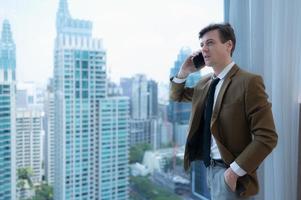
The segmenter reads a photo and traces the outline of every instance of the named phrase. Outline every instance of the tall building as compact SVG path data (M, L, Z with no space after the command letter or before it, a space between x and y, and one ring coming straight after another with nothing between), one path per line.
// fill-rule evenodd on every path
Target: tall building
M132 85L133 79L131 78L121 78L120 81L120 85L122 89L122 94L125 96L131 97L132 93Z
M130 145L133 146L137 144L145 143L150 144L152 143L152 138L150 133L151 131L151 124L149 119L130 119L129 125L130 127Z
M147 90L148 92L148 101L147 110L147 114L149 118L157 118L158 116L158 83L153 80L148 80Z
M22 88L22 90L18 89L16 95L16 106L19 108L24 108L28 107L28 99L27 90L23 90Z
M129 101L128 97L112 97L101 100L99 110L99 123L101 134L99 142L99 174L100 178L99 187L101 188L99 192L99 199L104 200L124 200L128 199L128 186L129 182L128 178L129 174L128 156L129 148L128 140L129 136Z
M161 140L161 129L158 116L158 109L159 111L158 104L158 83L153 80L148 80L148 84L147 88L148 94L147 113L147 115L150 121L150 128L151 144L154 150L158 149L160 146Z
M122 88L115 83L109 80L108 81L107 92L107 96L109 97L118 96L122 96Z
M124 114L129 112L127 105L123 99L112 99L107 97L106 53L102 45L102 41L99 39L92 38L92 24L90 21L80 20L71 18L66 0L60 0L56 23L57 31L57 35L55 43L54 82L55 126L55 164L54 187L54 199L59 200L71 199L76 200L91 199L95 200L116 199L127 199L128 182L127 178L128 162L128 133L126 117L129 116ZM111 94L115 94L114 90Z
M130 99L132 96L132 85L133 79L131 78L121 78L120 81L120 86L122 90L122 95L125 96L129 97ZM130 100L130 116L132 116L132 103Z
M13 41L11 29L8 20L4 20L2 28L2 32L0 42L0 123L0 182L0 200L14 200L16 196L16 178L15 155L15 138L16 134L15 129L16 91L16 80L15 76L16 64L16 49L14 41Z
M158 140L160 141L160 147L169 146L172 144L173 140L172 125L173 124L169 122L167 116L167 105L163 104L159 104L159 120L160 132Z
M44 110L45 114L43 120L43 124L45 132L44 145L44 156L45 176L45 180L46 180L48 184L53 186L54 182L54 172L55 164L54 166L55 156L55 144L56 144L54 135L55 125L55 111L54 98L53 83L53 79L50 79L49 85L47 86L47 90L45 94L44 101Z
M33 172L32 181L35 185L42 181L42 112L31 108L23 109L17 109L16 118L16 168L18 169L30 167Z
M55 42L54 81L55 103L55 139L56 143L55 150L55 167L54 198L57 200L72 199L76 200L89 199L98 199L98 191L100 186L99 167L99 115L100 100L106 97L106 54L101 40L92 38L92 24L90 21L80 20L71 18L66 0L60 0L59 5L56 24L57 34Z
M120 81L120 86L122 90L122 94L125 96L129 97L131 100L130 104L134 104L131 107L131 118L136 119L145 119L155 117L157 117L158 113L158 83L153 80L147 80L146 76L142 74L138 74L131 78L121 78Z
M42 110L43 108L44 95L45 89L44 91L44 86L40 85L40 86L33 82L18 82L17 87L16 104L18 108L26 108L33 107L36 109Z
M160 145L159 143L158 136L160 132L160 128L158 124L158 84L153 80L148 80L144 74L138 74L130 79L126 78L121 79L121 86L123 90L123 94L129 96L131 100L131 109L130 132L130 145L132 146L141 143L147 143L152 145L156 149Z
M147 119L148 117L148 82L146 76L141 74L138 74L133 77L132 88L132 99L131 97L132 105L132 118L135 119Z

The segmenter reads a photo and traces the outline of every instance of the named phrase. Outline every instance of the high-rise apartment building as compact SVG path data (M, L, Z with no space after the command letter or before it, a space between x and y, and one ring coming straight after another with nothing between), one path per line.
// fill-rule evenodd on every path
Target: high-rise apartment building
M129 152L129 143L128 139L129 135L129 101L128 97L112 97L101 100L99 110L99 123L101 134L99 142L99 174L100 178L99 185L100 189L99 194L99 199L104 200L127 200L129 195L128 186L129 182L128 178L129 174L128 158Z
M158 84L153 80L148 80L146 76L142 74L137 74L131 78L121 78L121 87L123 90L123 94L127 96L131 99L130 105L131 109L130 132L130 145L132 146L141 143L146 143L151 144L156 149L159 145L157 140L160 128L159 128L157 120L158 114Z
M31 179L34 184L39 184L42 180L42 120L42 112L33 108L24 108L20 109L17 109L16 116L16 169L27 168L31 168L33 173Z
M158 85L156 81L152 80L148 80L148 87L147 85L148 97L147 114L149 118L157 118L158 116Z
M99 114L100 100L106 97L106 54L101 40L92 38L92 24L90 21L80 20L71 18L66 0L60 0L56 24L57 30L57 34L55 42L54 63L54 82L55 106L55 165L54 198L57 200L72 199L76 200L91 199L98 199L99 183L99 144L100 129L99 131Z
M0 190L0 200L14 200L16 196L16 178L15 155L15 137L16 132L15 128L16 92L16 77L15 73L16 67L16 48L13 40L9 20L4 20L2 28L2 32L0 42L0 123Z
M123 100L113 100L107 98L106 53L102 45L102 40L98 39L92 38L92 23L89 21L74 19L70 16L68 5L66 0L60 0L59 8L57 14L57 36L55 41L54 84L55 126L54 130L56 143L55 152L54 199L59 200L71 199L76 200L82 200L87 199L91 200L120 199L127 199L128 196L126 192L128 187L127 174L128 167L127 154L128 143L121 138L128 138L125 120L117 116L116 113L128 112L124 106ZM102 122L103 117L109 115L113 123L108 125ZM106 111L106 106L112 107ZM122 152L117 152L119 148ZM109 143L109 146L103 146Z
M133 77L132 90L132 99L131 97L132 105L132 118L135 119L146 119L148 118L147 113L148 115L148 84L146 76L141 74L138 74Z

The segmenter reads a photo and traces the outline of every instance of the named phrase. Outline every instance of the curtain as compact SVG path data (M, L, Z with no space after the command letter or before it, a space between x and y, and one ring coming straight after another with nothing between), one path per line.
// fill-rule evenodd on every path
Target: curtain
M278 136L278 143L272 154L265 160L259 171L260 177L260 185L261 189L260 194L255 198L269 200L282 200L286 199L297 200L298 148L299 108L301 89L301 60L300 62L301 54L301 1L297 0L291 0L287 1L279 0L224 0L225 21L229 22L234 28L237 38L237 44L233 58L236 63L242 68L254 73L259 74L263 77L268 95L271 103Z

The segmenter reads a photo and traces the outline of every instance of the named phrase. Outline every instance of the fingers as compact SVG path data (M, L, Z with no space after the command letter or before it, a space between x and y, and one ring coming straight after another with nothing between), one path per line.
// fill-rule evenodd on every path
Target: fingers
M236 189L237 180L237 177L233 176L232 175L230 171L232 169L228 169L224 172L224 176L225 182L234 193Z
M194 57L203 52L200 51L202 50L198 50L198 51L193 52L191 56Z

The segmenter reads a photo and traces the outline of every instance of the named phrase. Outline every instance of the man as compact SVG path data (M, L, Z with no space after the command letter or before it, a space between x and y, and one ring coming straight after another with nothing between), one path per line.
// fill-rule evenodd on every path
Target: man
M231 200L240 199L248 199L253 195L257 194L259 189L256 171L260 164L276 145L278 137L276 133L270 104L267 99L268 97L266 93L262 78L257 75L249 73L239 68L232 60L232 54L235 48L236 41L234 31L230 24L213 24L206 27L200 31L199 35L201 50L188 57L183 64L177 76L171 79L170 99L180 102L192 102L192 110L190 118L189 126L184 158L184 167L187 171L192 161L197 160L203 160L207 170L207 180L212 200L218 200L227 199ZM214 73L205 77L193 88L189 88L185 87L185 80L188 75L199 70L205 66L209 66L213 68ZM193 58L200 52L203 56L205 64L199 68L196 68L193 62Z

